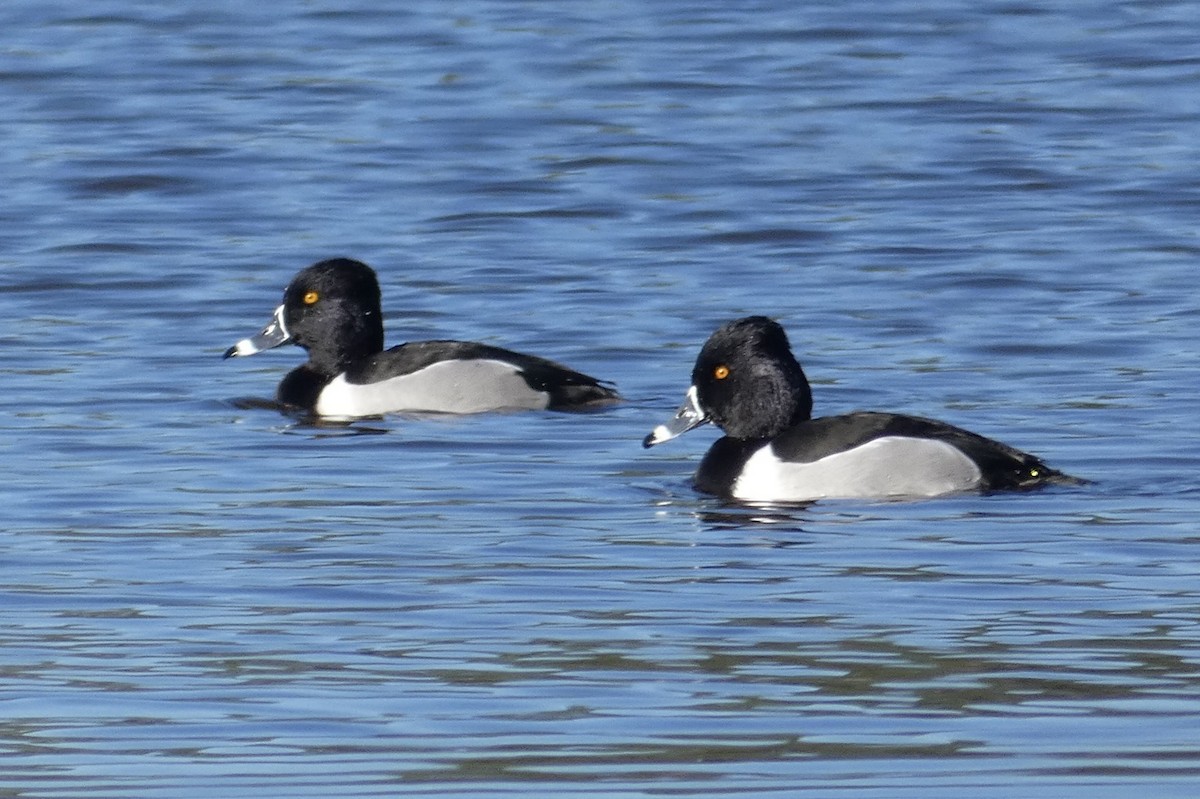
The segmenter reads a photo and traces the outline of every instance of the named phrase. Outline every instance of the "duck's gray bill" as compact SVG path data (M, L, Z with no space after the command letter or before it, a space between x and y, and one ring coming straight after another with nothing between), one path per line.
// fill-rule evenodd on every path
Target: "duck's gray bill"
M225 352L223 357L246 356L282 345L291 339L284 320L284 306L280 305L275 311L272 321L257 335L239 341Z
M643 441L643 447L648 448L667 441L707 422L708 418L700 408L697 393L697 388L693 385L688 391L684 402L670 421L656 427Z

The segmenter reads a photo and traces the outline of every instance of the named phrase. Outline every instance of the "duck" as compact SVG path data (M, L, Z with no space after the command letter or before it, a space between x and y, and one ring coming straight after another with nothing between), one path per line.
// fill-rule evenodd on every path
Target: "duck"
M709 422L725 433L705 454L694 476L694 487L701 492L750 503L802 503L827 499L917 499L966 492L995 492L1083 482L1047 466L1041 459L994 440L938 420L896 413L867 411L812 418L813 397L807 377L793 353L784 327L766 316L750 316L723 324L707 339L696 360L684 402L668 423L657 425L643 441L644 448L655 446Z
M307 350L308 361L289 372L278 385L275 399L288 409L299 409L321 418L352 419L404 412L458 414L518 410L586 410L619 401L615 386L547 359L478 342L437 340L404 343L385 350L380 286L375 271L364 262L344 257L322 260L298 272L290 282L270 322L258 334L241 340L226 350L223 358L246 357L290 342Z

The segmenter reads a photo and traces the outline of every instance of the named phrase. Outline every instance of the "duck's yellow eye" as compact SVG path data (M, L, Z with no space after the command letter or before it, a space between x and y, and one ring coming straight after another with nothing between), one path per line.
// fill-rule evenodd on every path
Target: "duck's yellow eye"
M716 367L713 372L713 376L718 380L724 380L729 376L730 372L729 368L726 365L722 364Z
M315 304L319 300L319 296L318 292L314 291L308 291L303 297L303 302L307 305L311 305Z

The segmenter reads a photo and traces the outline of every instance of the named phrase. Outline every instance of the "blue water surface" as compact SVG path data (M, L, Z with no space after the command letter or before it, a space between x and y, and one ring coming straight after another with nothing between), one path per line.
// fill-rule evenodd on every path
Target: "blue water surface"
M0 590L0 795L13 797L412 796L850 796L858 798L1195 797L1200 790L1200 450L1197 432L1200 79L1195 8L1184 0L1101 4L545 2L70 3L13 1L0 8L1 260L4 275ZM813 382L819 414L871 407L938 417L1033 452L1092 484L1023 495L960 496L919 503L825 502L802 508L744 508L694 493L688 478L716 432L703 430L645 453L640 439L681 400L698 347L717 324L753 312L779 318ZM601 413L399 417L323 426L262 406L303 353L291 348L223 363L224 348L264 325L293 272L336 254L364 259L380 272L390 341L461 337L537 353L618 383L627 402Z

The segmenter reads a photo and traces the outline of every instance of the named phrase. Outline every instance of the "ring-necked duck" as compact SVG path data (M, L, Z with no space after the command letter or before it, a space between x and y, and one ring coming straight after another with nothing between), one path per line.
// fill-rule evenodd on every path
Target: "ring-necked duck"
M279 385L276 398L285 405L298 407L324 417L352 418L407 411L463 414L495 410L538 409L568 410L592 407L620 399L612 386L552 361L480 343L455 341L429 341L401 344L385 351L380 289L374 270L357 260L340 258L321 261L299 272L288 286L271 322L257 335L237 342L223 357L246 356L290 342L307 349L310 360L288 374Z
M726 432L705 455L694 478L696 489L739 500L769 502L800 502L826 498L926 497L971 490L1027 489L1047 484L1083 482L1048 467L1037 458L1003 444L939 421L893 413L861 412L813 419L811 389L781 326L766 317L754 316L727 323L711 335L698 356L685 402L671 421L654 429L642 442L648 448L710 421Z

